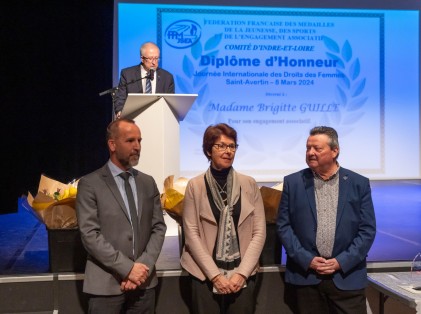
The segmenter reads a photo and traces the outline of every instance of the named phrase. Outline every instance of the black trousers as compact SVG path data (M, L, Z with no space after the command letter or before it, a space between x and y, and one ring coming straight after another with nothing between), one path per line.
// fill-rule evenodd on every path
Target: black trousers
M251 276L247 281L247 286L236 293L225 295L217 294L213 293L213 284L208 280L203 282L192 276L190 276L192 292L192 303L191 314L210 314L208 313L216 314L220 313L221 314L253 314L255 309L256 299L255 291L256 281L256 276Z
M365 289L355 290L341 290L336 287L332 279L327 279L316 285L303 286L293 285L289 285L288 289L291 289L289 297L295 297L293 308L294 313L303 314L366 314L367 312ZM290 304L292 302L286 302Z
M120 295L106 296L89 295L89 314L115 314L126 313L128 314L133 313L151 314L155 313L155 288L143 290L141 289L126 292Z

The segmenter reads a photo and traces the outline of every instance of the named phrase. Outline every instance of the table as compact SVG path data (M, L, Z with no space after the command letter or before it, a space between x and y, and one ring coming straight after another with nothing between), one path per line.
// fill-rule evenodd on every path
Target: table
M379 310L380 314L384 314L384 302L390 297L416 310L416 313L421 313L421 291L412 290L412 287L410 279L410 272L387 272L383 273L369 273L368 276L369 284L379 292Z

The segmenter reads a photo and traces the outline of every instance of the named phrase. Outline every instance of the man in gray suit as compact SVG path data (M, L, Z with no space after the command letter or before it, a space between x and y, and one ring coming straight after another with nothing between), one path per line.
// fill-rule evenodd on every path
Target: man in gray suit
M79 226L83 243L88 253L83 291L89 295L89 313L154 313L155 301L155 288L157 281L155 265L163 244L166 230L161 207L159 191L153 178L132 168L138 163L141 149L141 132L133 120L120 119L112 122L107 129L107 143L110 155L109 161L101 168L83 177L79 182L76 206Z

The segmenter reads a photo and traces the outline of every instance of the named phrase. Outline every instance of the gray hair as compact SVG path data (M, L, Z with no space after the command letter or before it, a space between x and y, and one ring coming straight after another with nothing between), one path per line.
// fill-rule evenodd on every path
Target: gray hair
M140 48L140 55L143 56L145 51L148 46L152 46L156 47L159 53L160 53L160 49L159 48L155 43L151 42L146 42L142 44Z

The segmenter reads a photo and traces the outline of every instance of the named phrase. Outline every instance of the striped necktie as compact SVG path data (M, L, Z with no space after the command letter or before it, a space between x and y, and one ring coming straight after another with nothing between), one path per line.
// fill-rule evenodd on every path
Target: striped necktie
M148 77L146 80L146 84L145 93L147 94L151 94L152 92L151 80Z

